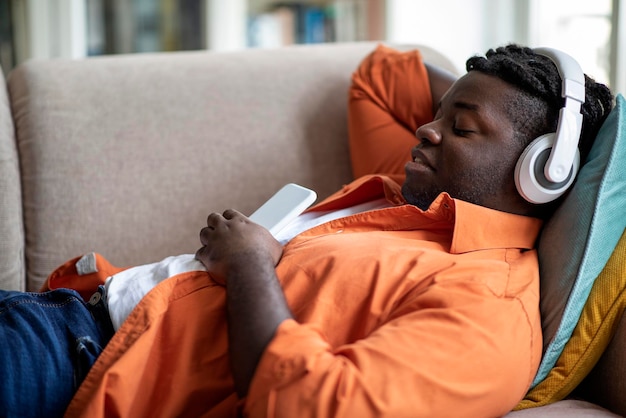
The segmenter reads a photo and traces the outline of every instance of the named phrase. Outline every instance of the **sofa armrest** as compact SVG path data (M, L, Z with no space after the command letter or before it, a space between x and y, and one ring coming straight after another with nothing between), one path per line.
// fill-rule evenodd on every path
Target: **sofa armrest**
M0 289L11 290L25 290L24 263L24 236L22 215L21 192L19 170L19 165L15 140L14 126L3 73L0 68L0 202Z

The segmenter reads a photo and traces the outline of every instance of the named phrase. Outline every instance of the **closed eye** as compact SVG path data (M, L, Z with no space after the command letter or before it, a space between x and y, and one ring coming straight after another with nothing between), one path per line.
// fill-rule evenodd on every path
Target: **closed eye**
M458 136L465 137L467 137L471 135L471 134L475 132L471 130L467 130L456 128L458 127L453 127L453 133Z

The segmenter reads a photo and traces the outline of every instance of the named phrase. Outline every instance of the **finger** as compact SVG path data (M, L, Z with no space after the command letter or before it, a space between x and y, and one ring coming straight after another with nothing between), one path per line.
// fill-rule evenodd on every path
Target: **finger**
M206 247L207 246L203 246L197 250L194 258L199 261L201 261L202 256Z
M233 209L228 209L223 212L223 217L228 220L230 220L237 217L244 217L244 215L237 211Z
M209 227L206 227L202 228L199 235L201 244L204 246L206 246L208 244L209 236L213 229Z
M220 214L215 212L208 215L207 220L207 226L211 229L215 229L216 226L223 221L224 217Z

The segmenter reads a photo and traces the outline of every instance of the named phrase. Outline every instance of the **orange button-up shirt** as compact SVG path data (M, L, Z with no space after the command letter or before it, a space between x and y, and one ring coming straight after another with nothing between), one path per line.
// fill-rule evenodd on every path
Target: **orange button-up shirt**
M539 220L491 210L441 195L427 212L401 203L400 187L387 177L371 176L358 180L317 207L322 210L348 206L384 196L397 206L338 219L304 232L287 244L276 271L295 320L284 320L261 358L246 399L237 400L229 368L224 288L213 282L206 272L185 273L163 281L144 297L104 350L71 403L66 416L100 417L179 416L230 417L242 411L250 417L390 417L500 416L513 408L526 392L539 363L542 347L538 305L538 273L536 253L532 248L540 226ZM78 277L71 262L51 276L50 287L87 287L103 281L108 274L119 271L98 257L99 273Z

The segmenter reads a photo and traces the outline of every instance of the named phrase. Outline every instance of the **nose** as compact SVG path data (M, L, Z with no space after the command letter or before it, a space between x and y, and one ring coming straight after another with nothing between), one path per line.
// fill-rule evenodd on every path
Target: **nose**
M440 144L442 139L441 132L439 125L437 120L428 123L421 126L416 130L415 134L416 138L422 142L427 141L434 145Z

